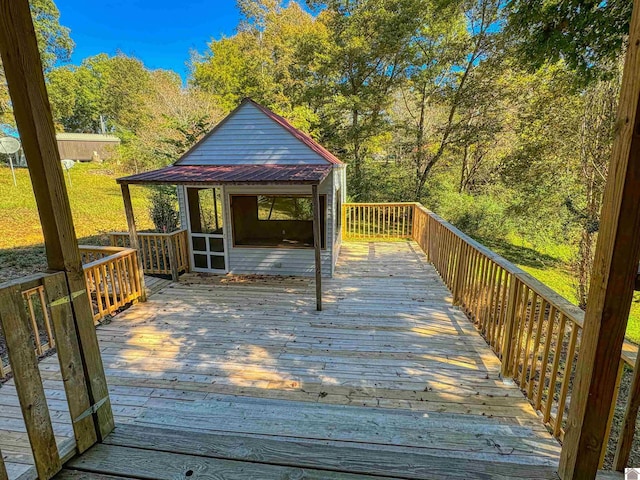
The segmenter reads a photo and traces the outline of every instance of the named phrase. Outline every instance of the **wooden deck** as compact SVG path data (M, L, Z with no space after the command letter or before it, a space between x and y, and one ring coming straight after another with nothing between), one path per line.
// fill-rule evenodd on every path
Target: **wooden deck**
M141 478L212 478L212 472L225 472L220 478L367 478L372 475L394 478L554 478L560 448L517 387L500 379L500 363L466 317L451 304L450 293L418 247L412 242L372 243L345 243L335 277L325 282L325 311L316 313L313 281L297 278L221 277L183 276L179 284L172 283L97 329L117 426L107 441L68 463L60 478L102 478L89 473ZM9 382L0 389L0 446L13 478L35 478L29 469L31 458L14 386ZM73 436L56 357L41 362L47 397L62 452L73 455Z

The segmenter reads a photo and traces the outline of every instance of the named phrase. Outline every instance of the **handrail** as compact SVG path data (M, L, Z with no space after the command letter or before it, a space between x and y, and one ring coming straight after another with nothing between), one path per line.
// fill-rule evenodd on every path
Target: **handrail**
M374 224L382 217L391 222L409 219L409 237L418 243L453 295L454 303L464 311L502 362L502 376L513 378L554 435L562 442L584 322L584 312L566 299L531 275L467 235L418 203L413 203L413 213L395 218L384 213L400 204L345 204L343 208L343 236L349 239L373 239L398 238L402 235L380 235ZM619 363L616 395L610 408L608 430L611 428L619 387L625 364L633 369L639 347L625 340ZM631 447L632 436L622 434L618 451L628 451ZM387 226L385 222L385 232L407 231L396 225ZM633 392L627 400L629 405L640 403ZM608 443L605 440L600 459L602 466ZM349 216L353 219L354 229L348 224Z
M130 248L106 246L94 246L80 245L79 249L83 259L83 268L85 275L86 288L92 302L94 322L98 323L103 317L114 313L123 307L142 298L144 285L142 285L140 280L137 254L136 250Z

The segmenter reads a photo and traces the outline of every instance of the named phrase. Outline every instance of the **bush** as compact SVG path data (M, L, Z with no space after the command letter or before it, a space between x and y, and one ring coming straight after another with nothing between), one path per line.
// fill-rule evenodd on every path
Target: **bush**
M169 233L178 229L179 223L179 213L177 207L177 201L175 189L171 188L154 188L150 198L149 214L154 224L157 231L164 233Z

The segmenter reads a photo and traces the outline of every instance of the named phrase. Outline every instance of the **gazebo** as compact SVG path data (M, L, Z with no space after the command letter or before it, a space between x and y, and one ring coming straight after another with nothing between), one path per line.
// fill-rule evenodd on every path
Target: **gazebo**
M137 245L135 221L129 193L129 185L176 185L182 227L187 229L190 269L195 272L216 273L316 276L319 289L322 276L332 277L339 252L341 239L341 207L346 195L345 165L331 153L282 117L250 99L246 99L200 141L171 166L118 179L122 187L132 247Z

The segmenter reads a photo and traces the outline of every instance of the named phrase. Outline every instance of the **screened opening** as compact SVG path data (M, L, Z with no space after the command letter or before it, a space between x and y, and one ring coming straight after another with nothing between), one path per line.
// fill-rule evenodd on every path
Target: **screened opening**
M244 195L231 195L231 208L235 246L285 247L304 248L313 248L313 209L311 196ZM326 196L321 194L320 199L321 235L321 248L326 248Z
M197 188L189 187L187 190L187 199L188 203L191 229L192 233L217 234L223 234L222 199L220 189L216 188Z

